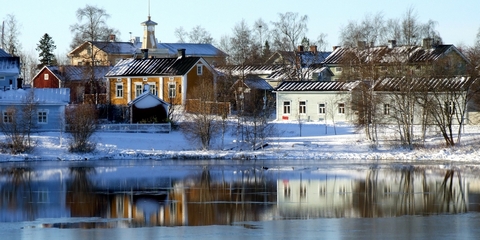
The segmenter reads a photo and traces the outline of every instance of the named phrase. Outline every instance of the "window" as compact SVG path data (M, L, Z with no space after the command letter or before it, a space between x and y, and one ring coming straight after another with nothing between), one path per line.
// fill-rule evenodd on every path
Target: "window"
M12 123L13 121L13 112L11 111L4 111L3 114L3 122L6 123Z
M290 114L290 101L284 101L283 104L283 114Z
M449 101L445 102L445 108L446 114L453 114L455 111L455 103L452 101Z
M345 112L345 104L343 103L339 103L338 106L338 113L340 114L344 114Z
M324 103L320 103L319 105L318 103L319 114L325 114L326 112L326 104Z
M203 73L203 65L197 65L197 75L202 75Z
M0 76L0 81L4 81L5 80L5 76Z
M299 114L306 114L306 101L299 101Z
M45 110L39 110L37 113L37 118L38 120L36 121L40 124L44 124L48 123L48 119L47 116L48 112Z
M149 82L148 85L149 85L150 93L153 95L157 96L157 91L156 84L152 82Z
M44 80L49 80L49 74L44 74Z
M342 67L336 67L335 70L337 72L342 72Z
M117 83L116 86L116 97L119 98L123 98L123 84L121 83Z
M389 115L390 113L390 104L386 103L385 105L384 103L384 115Z
M171 98L175 98L176 96L176 83L168 83L168 97Z
M143 92L143 85L141 84L135 84L135 95L136 97L140 96Z

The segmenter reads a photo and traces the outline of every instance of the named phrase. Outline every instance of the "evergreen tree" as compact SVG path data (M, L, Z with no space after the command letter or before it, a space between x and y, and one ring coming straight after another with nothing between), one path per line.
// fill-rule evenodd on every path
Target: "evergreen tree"
M37 46L36 50L39 51L39 62L40 60L39 68L40 68L47 65L56 65L56 60L55 56L53 52L56 48L56 46L52 38L46 33L45 33L37 45Z

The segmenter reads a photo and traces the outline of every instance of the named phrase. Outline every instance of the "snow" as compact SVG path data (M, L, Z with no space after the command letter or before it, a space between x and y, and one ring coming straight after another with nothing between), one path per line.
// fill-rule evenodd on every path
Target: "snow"
M214 140L210 151L201 151L199 147L186 139L181 131L176 130L169 133L129 133L97 132L92 139L98 144L95 152L86 154L74 154L68 152L68 143L67 134L56 132L45 132L32 134L36 145L34 151L28 154L10 155L4 153L0 154L0 161L71 160L94 160L151 159L158 160L165 159L194 159L259 160L329 160L344 159L369 162L374 161L423 161L430 160L453 161L480 161L480 155L478 149L480 126L465 126L465 132L462 136L462 144L451 148L444 148L443 140L439 134L429 136L426 140L425 147L410 151L393 144L389 144L385 141L380 144L378 148L373 147L372 143L364 139L364 135L360 132L356 132L351 125L337 123L336 125L313 122L303 123L300 137L300 127L297 121L276 121L271 123L275 126L277 135L266 140L267 145L264 149L251 150L242 145L242 141L230 133L225 135L224 145L222 149L220 137ZM379 132L380 139L387 139L389 132Z

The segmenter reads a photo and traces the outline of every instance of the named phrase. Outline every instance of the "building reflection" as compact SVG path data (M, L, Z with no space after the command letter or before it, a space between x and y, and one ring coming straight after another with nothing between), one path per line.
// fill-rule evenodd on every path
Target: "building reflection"
M153 176L146 176L114 174L110 176L94 167L72 167L64 169L36 169L24 166L12 168L2 168L0 172L0 221L30 221L42 218L61 218L67 220L63 223L44 224L43 227L69 228L114 228L123 227L229 225L238 222L280 219L333 218L365 218L392 217L406 215L454 214L470 211L480 211L478 203L480 199L480 181L475 174L466 174L460 170L404 166L396 169L371 168L367 170L309 171L286 171L249 168L229 171L206 167L181 176L166 172ZM76 219L73 223L67 219Z

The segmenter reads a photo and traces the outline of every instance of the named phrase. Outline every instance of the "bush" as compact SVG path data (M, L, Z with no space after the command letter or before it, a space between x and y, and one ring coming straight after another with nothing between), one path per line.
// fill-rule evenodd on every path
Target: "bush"
M85 153L94 151L97 144L90 139L96 131L97 125L97 113L96 109L94 105L83 104L81 105L76 105L71 108L67 109L66 115L67 127L67 134L69 134L71 138L69 145L69 151L74 152Z

